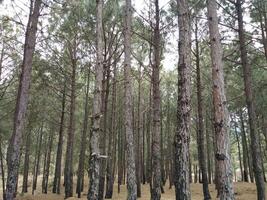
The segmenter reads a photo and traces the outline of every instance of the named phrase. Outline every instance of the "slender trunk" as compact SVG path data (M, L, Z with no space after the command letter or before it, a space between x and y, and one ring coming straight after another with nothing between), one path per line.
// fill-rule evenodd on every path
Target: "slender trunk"
M208 177L208 181L210 185L212 182L212 165L211 161L212 157L211 154L212 150L211 146L212 142L211 141L209 128L210 128L208 121L209 123L208 115L208 111L206 111L206 120L205 118L206 124L206 134L207 156L207 161Z
M43 121L41 127L38 138L37 143L38 144L35 157L34 168L33 178L32 193L33 194L37 187L37 181L39 173L39 169L40 161L41 152L43 136Z
M146 179L148 184L152 183L151 182L151 117L152 97L151 93L152 89L152 85L150 85L149 94L149 106L147 114L147 123L146 140L147 145L146 166Z
M1 167L0 171L1 169L2 183L3 199L4 200L6 200L5 183L5 176L4 165L2 149L2 138L0 135L0 163Z
M198 107L197 105L198 111L198 123L197 137L198 153L198 157L200 169L202 177L202 182L204 199L206 200L211 199L210 192L209 194L208 182L207 169L206 162L205 147L204 149L205 144L204 140L204 130L203 113L202 84L200 66L200 54L199 50L198 31L198 22L196 19L195 26L195 31L196 51L196 61L197 81L197 99Z
M80 145L81 145L79 156L78 173L77 178L76 193L78 194L78 198L81 198L81 192L83 191L83 187L84 167L85 156L86 146L86 142L88 125L89 111L89 97L90 79L90 67L89 65L87 77L86 91L85 100L84 113L83 128L81 137L81 141Z
M113 72L112 90L112 94L111 113L112 113L111 120L110 130L108 144L108 157L107 164L106 187L106 191L105 198L110 199L112 198L113 194L114 174L113 172L115 167L114 164L114 156L116 152L114 152L115 147L115 143L116 137L115 139L116 125L116 81L117 76L115 75L117 74L116 70L116 61L113 66L114 67Z
M133 92L132 88L131 67L131 42L132 10L131 0L126 0L125 14L124 39L124 52L125 56L124 63L124 71L125 101L125 115L124 113L125 119L126 144L127 164L127 192L128 190L127 200L136 200L137 198L136 172L135 159L134 145L133 130L132 107L133 109Z
M20 150L22 138L22 134L24 127L26 114L29 95L29 90L31 79L32 61L35 47L36 39L37 26L41 4L43 0L32 0L31 2L30 13L26 30L25 42L24 46L23 63L22 61L20 80L17 97L14 117L13 132L10 141L8 149L8 157L7 161L8 165L8 172L6 186L6 200L13 200L15 195L16 187L16 183L18 178L17 173L19 166L19 160Z
M250 161L248 153L248 148L246 134L244 124L242 110L240 110L239 113L240 122L241 126L242 145L243 155L244 174L244 180L245 182L249 182L248 174L249 176L250 175L251 181L253 178L251 173L249 174L248 171L251 172L251 168L250 170L249 168L250 164L249 165Z
M136 146L136 171L137 189L137 197L140 198L141 196L141 160L142 152L140 147L141 143L141 130L142 132L141 123L142 118L141 114L142 110L141 109L141 73L141 64L139 64L138 73L138 92L137 109L137 129Z
M243 25L243 13L241 0L237 0L235 5L238 17L238 28L239 42L241 57L241 61L243 69L244 87L246 97L246 101L248 112L250 132L251 144L251 148L253 164L253 169L255 177L257 189L257 195L258 199L265 200L265 186L263 173L260 146L259 139L259 134L257 134L256 125L256 116L255 105L253 96L252 81L252 74L251 67L248 61L247 51L246 44L245 31Z
M76 75L77 61L76 54L77 48L76 39L78 38L74 38L73 41L73 46L68 46L70 54L72 72L71 75L71 84L70 105L70 113L68 130L67 145L65 161L64 176L65 196L65 198L72 197L73 195L73 150L74 152L73 146L74 142L75 126L75 115L76 95Z
M103 4L103 0L96 0L97 5L96 24L96 32L97 36L96 40L97 46L96 44L97 50L97 63L95 67L95 84L93 104L92 121L91 135L90 142L90 150L91 154L90 159L90 170L89 174L90 180L89 188L87 198L89 200L98 200L99 196L99 190L100 168L100 157L99 138L102 133L100 126L101 118L102 118L101 107L102 102L101 97L102 90L103 70L103 35L102 18Z
M234 126L236 139L238 148L238 153L239 163L241 175L241 181L244 181L244 176L243 171L242 160L241 153L240 142L237 130L237 126L236 122L234 122Z
M109 90L110 86L110 72L111 72L110 68L111 66L110 65L111 59L108 60L110 60L109 63L103 68L106 68L104 73L103 76L104 78L106 73L106 78L102 81L103 85L102 98L102 104L103 122L102 120L103 126L103 133L100 137L100 151L102 155L106 155L106 144L107 138L106 140L108 129L107 125L108 109ZM104 197L105 175L106 177L106 159L102 159L100 162L100 173L99 192L99 200L102 200Z
M32 134L31 136L31 131L30 129L26 137L25 155L24 162L23 180L22 191L22 193L27 193L28 191L28 180L29 166L30 160L29 160L31 144L31 140Z
M155 0L155 14L156 24L154 29L153 46L153 53L154 55L152 67L152 81L153 95L152 100L153 98L152 107L152 162L152 184L151 182L152 188L151 199L155 200L159 200L161 197L161 160L160 137L160 87L159 89L160 80L159 76L160 70L160 44L159 13L159 4L158 0Z
M61 162L62 158L63 140L64 125L65 113L66 95L66 83L65 81L64 86L62 98L61 119L60 120L60 122L59 135L57 149L56 158L55 171L54 176L53 187L52 192L55 193L60 194L60 190L61 174Z
M175 186L176 200L191 200L189 177L189 151L190 135L189 135L191 102L190 98L191 88L191 82L190 78L191 74L191 56L190 58L191 50L191 45L190 22L188 2L185 0L177 0L178 10L178 16L179 38L179 51L178 74L178 90L177 113L177 128L174 140L175 154Z
M52 151L53 142L54 136L53 138L54 131L53 127L50 131L51 131L49 135L48 142L46 158L44 161L45 162L44 175L42 185L42 193L48 194L47 193L48 188L48 184L50 169L51 155Z
M209 26L211 49L212 70L213 90L213 96L214 118L214 123L216 151L215 156L217 164L217 181L216 179L217 186L218 198L222 200L230 200L234 199L234 195L232 179L232 165L230 155L229 123L229 119L224 88L224 78L222 56L222 50L218 25L217 8L216 0L207 0L208 14Z

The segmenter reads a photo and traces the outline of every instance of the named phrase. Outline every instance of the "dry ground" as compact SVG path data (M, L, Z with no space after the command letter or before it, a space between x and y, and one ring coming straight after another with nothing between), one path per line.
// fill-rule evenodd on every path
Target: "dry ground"
M47 194L41 194L41 183L42 177L40 177L39 176L37 192L36 190L34 197L31 193L31 188L29 188L30 193L26 194L18 194L17 199L20 200L64 200L64 189L62 186L61 190L62 194L60 195L53 194L50 192ZM249 183L243 183L239 182L234 184L235 188L236 200L256 200L256 189L255 184ZM202 190L202 185L200 184L191 184L192 198L192 200L201 200L203 199ZM125 200L126 198L126 189L125 185L121 186L121 192L119 195L117 192L117 184L114 184L114 194L113 199L116 200ZM169 189L167 185L166 185L164 194L162 194L162 200L173 200L175 199L174 192L174 187L173 189ZM143 187L142 185L142 196L139 200L150 200L149 186L148 185L144 185ZM216 192L214 186L215 185L210 185L210 189L212 197L212 199L216 199ZM87 191L88 184L88 180L86 180L85 184L85 188ZM82 199L86 199L86 192L82 194ZM21 189L21 184L19 184L19 188L18 190L20 193ZM68 198L74 200L79 199L75 197L71 197L73 198ZM49 188L49 191L51 191L51 188ZM1 194L0 198L0 200L2 196ZM19 179L22 180L22 178ZM1 190L0 193L2 192Z

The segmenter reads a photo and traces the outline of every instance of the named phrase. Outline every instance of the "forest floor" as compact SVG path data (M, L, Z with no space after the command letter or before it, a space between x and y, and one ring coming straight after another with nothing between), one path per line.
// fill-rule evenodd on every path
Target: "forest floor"
M47 194L41 194L41 176L38 181L38 185L37 190L34 195L31 195L31 188L29 188L29 193L25 194L18 193L17 200L64 200L64 187L61 188L61 195L53 194L50 192ZM236 198L236 200L256 200L256 187L254 183L234 182L234 187ZM192 200L199 200L203 199L202 188L202 184L191 184ZM125 200L127 195L126 186L124 185L121 186L121 191L118 195L117 190L117 182L114 185L114 189L113 200ZM170 190L167 183L165 189L164 187L165 192L162 196L162 200L175 200L175 194L174 187ZM142 196L139 200L150 200L150 191L148 185L142 185ZM212 199L216 199L216 192L213 184L209 186L212 197ZM88 182L89 181L85 180L85 191L82 195L82 199L87 199L86 192L87 192ZM77 196L74 192L74 195L76 197L68 198L68 200L78 200ZM21 191L21 183L19 185L18 191ZM51 191L51 185L50 185L49 191ZM2 193L0 197L1 200ZM1 194L2 192L0 189ZM76 189L76 187L73 188Z

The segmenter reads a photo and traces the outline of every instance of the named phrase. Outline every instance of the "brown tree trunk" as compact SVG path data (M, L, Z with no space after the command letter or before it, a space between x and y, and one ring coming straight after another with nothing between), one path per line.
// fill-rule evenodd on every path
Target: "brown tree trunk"
M6 200L5 184L5 175L4 166L4 162L2 150L2 138L0 135L0 163L1 167L0 171L1 170L2 186L2 190L3 200Z
M114 157L116 153L115 149L116 149L115 141L116 139L115 135L116 131L116 97L116 93L117 65L116 67L117 63L115 61L114 63L113 68L113 72L112 91L112 97L111 114L112 112L110 130L108 144L108 157L107 164L106 191L105 198L107 199L111 199L113 195L114 173L115 164L114 161Z
M249 169L250 163L249 165L250 161L248 153L248 148L246 134L244 124L242 110L240 110L239 113L240 122L241 126L242 145L243 155L244 174L244 180L245 182L249 182L248 176L249 174L248 172L252 172L251 171L251 169ZM252 177L253 175L254 174L250 173L250 177L252 181L253 178Z
M131 0L125 0L126 4L125 10L124 43L124 57L125 55L124 64L124 70L125 102L124 112L125 120L126 143L127 166L127 192L128 190L127 200L136 200L137 198L136 172L135 159L134 145L133 130L132 107L133 109L133 92L132 88L131 67L131 42L132 10Z
M191 101L190 97L191 89L191 79L190 81L191 73L191 47L190 45L191 41L190 18L189 16L190 14L187 0L177 0L178 12L179 41L179 50L178 73L178 90L177 113L177 128L174 139L175 173L175 188L176 200L191 200L189 177L189 149L190 137L189 133L190 121L190 113L191 107L190 103Z
M8 165L8 172L6 186L6 200L13 200L14 198L16 187L16 183L18 178L17 173L19 166L19 159L21 143L22 134L24 127L26 114L29 95L29 90L31 79L32 61L35 47L36 39L37 26L41 4L43 0L31 0L30 13L26 30L26 33L24 46L23 63L22 61L20 80L17 97L14 117L13 132L10 141L8 149L8 157L7 161Z
M43 136L43 121L39 132L39 134L37 140L37 144L38 144L36 151L34 164L33 177L32 194L34 194L34 190L35 191L37 187L37 183L39 172L40 159L41 153L42 144Z
M31 132L31 128L27 134L26 139L25 153L24 162L23 180L22 191L22 193L27 193L28 191L28 180L29 166L30 160L29 160L31 144L31 136L32 138Z
M153 57L152 72L152 86L153 90L152 97L152 133L152 184L151 199L155 200L159 200L161 197L161 162L160 164L161 159L160 138L160 90L159 86L160 82L159 76L160 70L160 44L159 13L159 4L158 0L155 0L155 17L156 23L154 28L153 45L153 53L154 59Z
M77 178L76 193L78 194L78 198L81 198L81 192L83 191L84 171L84 165L85 157L86 145L87 131L88 127L89 111L89 96L90 78L90 67L89 65L87 76L86 92L85 99L84 113L83 128L81 137L81 141L80 146L81 144L79 156L78 173Z
M224 87L224 78L222 56L222 50L218 25L217 8L216 0L207 0L208 14L209 26L211 49L212 70L213 90L213 97L214 119L215 140L215 144L216 151L215 155L217 166L217 178L216 182L217 186L218 198L222 200L230 200L234 199L234 195L232 179L232 167L230 155L229 123L229 119L225 94Z
M47 148L46 159L43 161L45 162L44 173L42 184L42 193L43 193L47 194L48 186L48 182L49 178L50 168L51 156L53 143L54 137L53 138L54 131L53 127L50 131L49 137L48 140L48 144Z
M212 158L211 154L212 150L211 146L212 144L210 136L210 126L209 122L208 111L206 111L206 119L205 117L206 125L206 134L207 156L207 161L208 177L208 181L210 185L212 182L212 164L211 160Z
M238 148L238 153L239 163L241 175L241 181L244 181L244 177L243 168L242 161L241 152L240 141L239 137L240 138L237 131L237 125L235 121L234 122L234 126L236 139Z
M99 196L99 190L100 168L100 157L99 138L102 133L100 126L102 116L101 109L102 102L101 97L102 90L103 70L103 33L102 20L103 4L103 0L96 0L97 5L96 18L96 31L97 39L96 37L97 49L97 63L95 67L95 84L93 104L92 121L91 135L90 142L90 150L91 154L90 159L90 170L89 175L90 181L88 193L87 198L89 200L98 200Z
M65 196L65 198L72 197L73 195L73 150L74 152L73 146L74 142L75 126L75 120L76 90L76 78L77 58L77 54L76 56L77 50L77 38L73 38L73 44L68 44L68 47L70 56L72 72L71 75L71 84L70 105L70 113L68 130L67 145L65 161L64 176Z
M251 144L251 148L253 164L253 169L255 177L257 189L257 195L258 199L265 200L265 186L263 173L261 155L259 139L259 135L256 130L256 120L255 105L253 97L252 82L252 76L251 67L248 61L246 45L245 33L243 25L243 16L242 5L241 0L237 0L235 4L238 17L238 29L239 41L241 56L241 61L243 69L244 84L244 88L246 96L246 101L248 112L250 132Z
M202 89L201 73L200 68L200 54L199 50L198 31L198 22L196 19L195 25L196 23L195 28L196 58L196 62L197 82L197 101L198 107L197 105L198 110L197 135L198 155L199 164L202 177L202 181L204 200L212 199L211 198L209 191L208 182L207 170L206 161L204 136L204 129L203 114L203 110Z
M60 122L59 135L57 149L56 157L55 170L54 176L53 187L52 192L55 193L60 194L60 190L61 174L61 162L62 158L63 142L64 123L65 115L66 94L66 82L64 82L64 87L62 96L62 100L61 115Z

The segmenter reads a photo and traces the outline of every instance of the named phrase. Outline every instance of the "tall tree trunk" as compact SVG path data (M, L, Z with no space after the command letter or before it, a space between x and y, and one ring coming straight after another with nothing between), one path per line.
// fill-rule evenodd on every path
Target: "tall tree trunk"
M191 36L189 11L188 2L185 0L177 0L178 12L179 41L179 50L178 73L178 90L177 113L177 128L176 133L174 138L175 166L175 186L176 200L191 200L189 177L189 149L190 137L189 133L190 121L190 113L191 107L190 102L191 84L190 80L191 72L191 45L190 47L191 40Z
M152 187L151 199L155 200L159 200L161 197L161 161L160 138L160 101L161 103L160 96L160 90L159 86L160 82L159 76L160 70L160 38L159 19L160 21L159 14L159 4L158 0L155 0L154 5L155 3L155 17L156 23L154 28L153 45L153 53L154 59L153 57L152 72L152 81L153 95L152 100L153 98L152 109L152 118L153 122L152 127L152 185L151 183Z
M0 135L0 163L1 167L0 171L1 170L2 185L2 189L3 193L2 191L3 196L3 200L6 200L5 184L5 175L4 166L4 162L2 150L2 138Z
M239 164L241 175L241 181L245 181L244 180L243 166L242 163L241 150L239 136L237 130L237 125L235 121L234 122L234 126L236 139L238 148L238 152Z
M84 165L85 157L86 145L87 131L88 127L89 109L89 97L90 79L90 65L88 68L87 78L86 91L85 99L84 112L83 128L81 137L81 141L80 145L81 145L79 157L78 171L77 180L76 193L78 194L78 198L81 198L81 192L83 191L84 171Z
M208 181L207 170L206 161L204 136L204 129L203 114L203 110L202 89L201 73L200 68L200 54L199 50L198 31L198 21L196 20L195 24L195 28L196 58L196 62L197 82L197 101L198 107L197 105L198 111L198 120L197 125L198 123L197 129L198 127L197 133L198 157L202 178L203 193L204 197L205 200L211 199L210 193L209 192Z
M250 162L248 150L247 140L246 135L244 124L242 110L240 110L239 113L240 122L241 126L242 145L243 155L244 174L244 180L245 182L249 182L248 175L249 175L248 170L250 173L250 177L252 181L253 177L252 179L253 174L251 173L251 169L249 169L250 164L249 164Z
M226 101L224 83L224 78L222 56L222 50L218 25L217 8L216 0L207 0L209 26L211 49L212 70L213 90L213 96L214 118L215 142L216 153L215 154L215 162L217 162L217 181L216 179L218 196L221 200L230 200L234 199L234 195L232 179L232 168L230 154L229 124L229 119Z
M137 198L136 172L135 159L134 145L133 130L133 121L132 117L133 99L132 82L131 73L131 39L132 13L132 9L131 0L125 0L126 4L125 11L124 37L124 57L125 55L124 64L124 73L125 101L124 110L125 122L126 142L127 164L127 192L128 190L127 200L136 200Z
M115 167L114 164L114 157L116 153L117 152L113 150L116 149L115 141L116 139L115 135L116 131L116 91L117 68L116 64L118 63L114 62L113 68L113 72L112 91L112 96L111 115L112 113L111 120L110 131L109 135L108 150L107 172L106 190L105 198L110 199L112 198L113 194L114 174L113 172Z
M212 165L211 161L212 157L211 154L212 150L211 146L212 144L210 136L210 127L208 113L208 109L206 112L206 119L205 117L206 125L206 134L207 156L207 161L208 177L208 181L210 185L212 182Z
M25 153L24 164L23 178L22 193L27 193L28 191L28 178L29 168L30 160L29 160L31 144L31 128L27 134L26 139Z
M16 183L18 178L17 173L19 166L19 158L21 146L22 134L24 127L26 114L29 95L29 90L31 79L32 63L35 46L36 40L37 25L38 21L41 4L43 0L31 0L30 12L27 26L24 46L23 63L22 61L20 80L17 97L14 117L13 132L10 141L8 149L8 157L7 161L8 165L8 172L6 186L6 200L13 200L14 198L16 187Z
M150 84L149 95L149 102L147 116L147 123L146 140L147 145L146 166L146 177L147 183L151 184L151 119L152 113L151 115L152 109L152 84Z
M103 0L96 0L97 5L96 18L96 32L97 36L96 40L97 46L97 63L95 67L95 84L93 104L92 121L91 135L90 142L90 150L91 154L90 159L90 170L89 174L90 180L89 188L87 198L89 200L98 200L99 194L99 190L100 168L100 160L101 154L100 156L99 139L100 135L102 134L100 126L101 118L102 114L101 113L101 106L102 102L101 97L102 90L103 70L103 35L102 18L103 4Z
M71 75L71 84L70 105L70 113L68 131L67 144L64 173L64 178L65 194L65 198L72 197L73 195L73 150L74 152L73 146L74 142L75 126L75 115L76 95L76 79L77 57L76 52L77 54L77 38L73 38L73 44L69 44L68 46L70 55L72 72Z
M102 82L103 84L102 99L102 103L101 107L103 115L103 121L102 119L103 128L103 132L101 136L100 137L100 151L102 155L106 155L106 146L108 127L107 128L108 106L109 93L110 81L110 71L111 73L110 66L111 68L110 64L111 60L110 58L108 64L104 67L105 69L103 76L104 78ZM102 159L100 162L100 172L99 191L99 200L102 200L104 197L105 176L106 174L106 159ZM104 63L106 63L106 59L103 60L105 60ZM105 77L106 75L106 79Z
M54 129L53 128L50 130L49 139L48 137L48 142L46 158L44 161L45 163L44 171L44 175L42 183L42 193L43 193L47 194L48 186L48 184L50 169L51 156L53 143L54 136L53 138L54 133Z
M35 191L37 187L37 183L39 172L40 159L41 153L42 144L43 136L43 121L39 132L39 134L37 140L37 144L38 144L36 151L34 164L33 177L32 194L34 194L34 190Z
M257 189L257 195L258 199L265 200L265 186L262 165L261 154L259 140L259 134L256 133L256 120L255 105L253 97L252 82L252 76L251 67L248 61L246 45L245 33L243 25L243 16L242 5L241 0L237 0L235 5L238 17L238 29L239 41L241 56L241 61L243 69L244 85L245 92L246 96L246 101L248 112L250 132L251 144L251 148L253 164L253 169L255 177Z
M59 135L57 149L56 158L55 171L54 176L53 187L52 192L55 193L60 194L60 190L61 174L61 162L62 158L63 142L64 123L65 115L66 94L66 82L64 82L64 87L62 96L62 100L61 115L60 122Z

